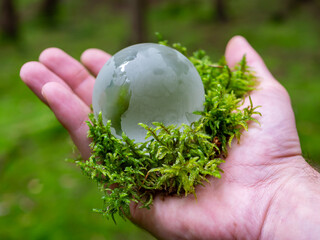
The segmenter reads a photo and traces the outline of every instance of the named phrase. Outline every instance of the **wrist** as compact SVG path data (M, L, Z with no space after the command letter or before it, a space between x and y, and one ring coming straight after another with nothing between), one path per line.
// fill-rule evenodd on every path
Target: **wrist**
M295 159L296 164L287 172L291 172L284 180L275 193L270 202L268 210L266 214L263 226L261 232L261 239L310 239L320 239L320 217L319 213L320 207L320 174L305 162L305 160L301 158L299 159Z

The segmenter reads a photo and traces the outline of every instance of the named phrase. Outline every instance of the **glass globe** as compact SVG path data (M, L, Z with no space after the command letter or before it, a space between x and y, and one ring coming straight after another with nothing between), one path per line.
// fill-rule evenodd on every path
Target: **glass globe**
M96 117L101 111L104 124L110 119L113 133L116 136L121 137L123 131L130 138L138 142L145 142L146 130L137 124L142 123L152 126L152 122L161 122L165 125L174 124L178 126L182 124L190 124L201 117L192 113L203 110L204 96L204 88L200 77L197 71L193 65L184 55L172 48L162 45L150 43L144 43L131 46L124 49L115 54L102 68L96 79L93 92L93 110Z

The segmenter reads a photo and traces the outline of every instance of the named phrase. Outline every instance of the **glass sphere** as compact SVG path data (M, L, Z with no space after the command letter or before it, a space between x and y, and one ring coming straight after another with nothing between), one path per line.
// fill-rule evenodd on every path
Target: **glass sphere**
M102 68L98 75L94 86L93 95L93 110L96 117L101 110L104 124L111 120L113 134L120 138L123 132L130 138L138 142L145 142L146 130L137 124L143 123L153 127L152 122L161 122L165 125L174 124L178 126L185 124L189 125L193 122L198 120L201 116L193 114L194 111L203 111L204 95L204 89L201 78L192 63L182 54L176 50L163 45L150 43L144 43L131 46L120 51L110 58Z

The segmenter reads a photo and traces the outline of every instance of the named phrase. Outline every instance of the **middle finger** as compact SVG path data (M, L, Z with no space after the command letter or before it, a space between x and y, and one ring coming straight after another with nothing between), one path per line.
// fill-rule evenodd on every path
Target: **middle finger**
M89 106L92 101L92 94L94 82L94 77L90 75L86 68L82 64L60 49L56 48L49 48L40 53L39 61L58 76L65 82L67 83L74 92L77 95Z

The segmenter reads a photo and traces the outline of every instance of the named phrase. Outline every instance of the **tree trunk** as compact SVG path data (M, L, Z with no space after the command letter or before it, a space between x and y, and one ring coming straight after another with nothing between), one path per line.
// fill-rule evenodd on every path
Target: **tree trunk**
M43 17L47 25L52 26L56 24L57 22L57 17L59 2L59 0L44 0L41 10L41 14Z
M215 11L215 17L217 21L222 23L223 22L227 22L228 20L227 7L225 1L227 0L213 0L214 7Z
M5 37L8 37L13 39L17 39L18 35L18 16L14 5L13 0L3 0L2 3L0 11L0 26L3 33Z
M146 22L147 2L149 0L129 0L130 2L131 22L131 39L130 39L132 43L138 43L145 42L146 40Z

